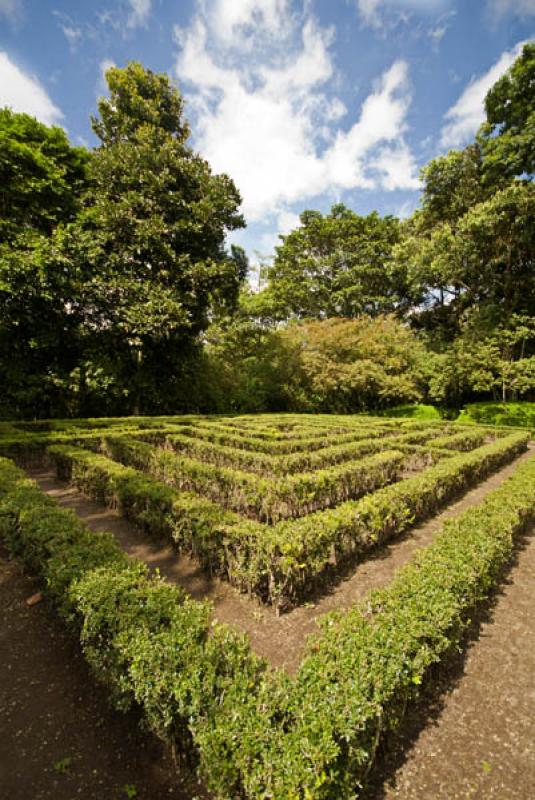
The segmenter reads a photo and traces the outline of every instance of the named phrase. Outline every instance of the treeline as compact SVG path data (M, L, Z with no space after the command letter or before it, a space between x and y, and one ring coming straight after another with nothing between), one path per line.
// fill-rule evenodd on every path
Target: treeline
M471 145L431 161L423 170L421 206L408 220L357 214L339 203L327 214L303 211L300 226L283 238L263 276L264 289L254 293L247 284L248 261L241 248L225 246L227 233L244 225L238 191L229 176L212 174L209 166L189 145L182 98L166 76L153 74L136 63L108 70L109 98L101 100L92 126L101 143L92 151L71 147L63 131L6 109L0 112L0 416L81 416L150 412L296 410L347 412L425 400L455 409L470 399L535 399L535 84L535 44L531 43L486 96L486 120Z

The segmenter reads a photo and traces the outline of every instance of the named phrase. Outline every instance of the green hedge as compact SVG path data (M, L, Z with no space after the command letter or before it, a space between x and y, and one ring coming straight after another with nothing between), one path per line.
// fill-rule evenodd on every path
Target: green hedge
M147 471L151 476L181 490L198 493L231 510L271 524L283 519L298 517L362 495L395 480L405 458L399 451L389 450L369 456L358 462L348 462L320 470L270 479L249 472L221 467L194 459L126 437L107 439L107 445L114 458L128 465L132 465Z
M127 558L110 533L91 533L72 511L62 509L48 497L9 460L0 458L0 534L11 553L42 579L44 590L63 618L79 637L83 651L97 679L109 688L115 707L125 710L135 704L140 705L150 728L191 761L196 761L197 751L191 733L191 718L213 715L228 684L246 693L258 683L267 665L252 653L246 637L224 625L211 622L212 609L210 603L193 601L178 587L150 574L146 565ZM142 669L147 657L155 668L163 643L172 644L172 652L166 652L166 661L146 675Z
M448 435L435 438L428 443L434 447L461 451L469 451L482 445L485 440L486 434L485 430L464 430L452 435Z
M268 476L280 476L323 469L338 464L361 458L362 456L388 449L403 449L402 445L430 440L436 433L436 429L397 434L390 430L385 431L366 429L367 437L346 443L330 445L330 439L326 437L323 448L288 454L270 454L252 451L205 441L194 437L174 434L169 435L159 434L147 435L142 433L138 436L145 441L170 447L178 453L213 464L240 470L251 471ZM469 436L474 438L474 432L470 431Z
M55 445L48 450L57 463L60 476L74 481L83 491L112 505L118 503L126 515L151 532L171 536L179 547L189 551L209 570L226 578L241 590L256 594L263 600L282 610L298 603L311 589L337 573L337 565L359 557L378 543L404 532L412 525L435 512L452 498L512 459L525 449L529 437L522 433L516 433L470 453L456 455L438 463L421 474L378 490L357 501L348 501L335 508L272 526L263 525L222 509L217 504L189 493L178 492L140 472L79 448Z
M467 405L463 410L458 418L458 423L479 424L502 426L525 427L535 432L535 403L525 402L495 403L488 402Z
M365 602L346 613L337 612L321 619L321 633L309 641L307 653L293 682L283 676L270 676L259 695L250 697L246 707L234 707L231 697L210 725L202 725L198 735L209 774L211 787L227 798L239 795L260 800L291 798L313 798L317 800L347 800L354 798L375 757L377 746L384 732L399 725L408 704L420 691L430 667L440 661L458 645L475 609L499 581L512 553L515 539L535 513L535 459L530 459L480 505L447 522L433 544L419 553L413 563L403 568L388 589L374 592Z
M514 548L514 540L535 514L535 458L526 462L479 506L446 523L432 545L420 552L386 589L372 593L364 603L346 612L333 613L321 619L321 632L309 641L305 658L294 678L270 669L252 655L245 639L226 627L209 625L209 606L186 599L181 591L149 576L141 565L127 561L107 534L90 534L72 514L55 506L8 461L0 459L0 529L10 548L45 579L62 615L79 631L85 653L98 677L110 686L115 702L122 708L138 702L150 729L196 762L211 791L222 800L351 800L374 760L383 733L400 723L408 703L418 694L430 668L457 646L475 608L499 581Z
M298 519L285 521L268 530L268 535L257 541L257 529L247 530L246 524L227 529L226 551L231 573L258 574L267 569L270 602L283 607L294 604L314 586L337 571L337 565L353 560L377 544L399 535L416 523L436 512L454 497L486 477L526 449L529 437L522 433L516 433L481 448L443 460L419 474L380 489L356 501L349 501L336 507Z

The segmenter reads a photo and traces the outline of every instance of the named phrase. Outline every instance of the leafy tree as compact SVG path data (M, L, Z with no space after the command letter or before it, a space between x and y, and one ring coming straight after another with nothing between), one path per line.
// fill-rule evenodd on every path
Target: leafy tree
M383 407L406 402L417 402L422 398L425 382L424 349L409 328L391 316L380 316L373 318L364 316L356 319L333 318L290 325L280 334L288 349L294 352L294 361L298 366L294 371L288 390L288 406L295 408L305 408L311 411L333 411L342 413Z
M213 309L234 306L245 269L243 254L236 248L229 257L224 247L226 232L245 225L239 211L240 197L232 181L225 175L213 175L207 163L188 146L189 127L183 117L183 100L166 75L155 74L138 63L131 63L124 69L112 68L106 73L111 97L99 101L99 118L93 119L93 127L102 144L94 151L90 166L91 184L85 198L85 208L76 221L60 233L61 249L74 269L80 269L84 278L77 307L87 335L97 342L92 351L114 356L118 370L128 377L135 412L143 398L150 406L151 398L161 395L166 378L158 368L160 356L173 354L173 368L178 369L181 355L207 326Z
M486 199L488 191L482 184L482 155L478 144L472 144L461 150L451 150L445 155L434 159L421 170L423 189L421 201L422 210L420 214L422 226L428 230L444 223L454 226L465 213L474 205Z
M64 132L58 127L49 128L26 114L16 114L4 108L0 113L0 383L3 387L0 413L42 415L69 412L65 394L65 380L79 357L77 326L66 305L71 279L60 260L51 264L49 258L50 237L58 225L72 219L79 207L81 193L86 184L86 171L89 154L84 149L71 147Z
M481 129L478 137L483 150L485 175L488 182L494 183L504 177L508 178L525 175L532 176L535 172L535 42L530 42L524 46L522 53L512 66L494 85L488 93L485 100L486 120Z
M39 233L50 235L57 225L74 217L80 193L85 187L87 162L90 154L84 149L71 147L63 130L57 126L48 127L29 115L16 113L4 107L0 112L0 244L13 241L25 233Z
M481 331L481 319L471 323L446 353L439 357L438 367L430 382L430 393L435 400L458 406L467 394L492 395L493 399L505 402L532 394L535 389L535 320L534 316L512 315L508 325L500 325L490 333L486 324Z
M363 218L339 203L332 208L330 214L324 215L316 211L306 211L301 214L301 226L282 238L282 244L276 248L276 257L268 275L268 287L262 294L262 302L267 314L279 319L298 318L322 318L332 316L354 317L364 313L375 314L396 309L406 296L405 277L403 271L393 265L391 256L393 246L399 239L399 221L393 217L382 218L375 212Z

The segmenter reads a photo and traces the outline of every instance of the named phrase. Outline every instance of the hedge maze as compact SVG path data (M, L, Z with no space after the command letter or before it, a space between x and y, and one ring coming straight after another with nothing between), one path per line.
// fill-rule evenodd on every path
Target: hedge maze
M364 417L260 415L252 417L176 417L0 424L0 532L11 551L42 579L61 616L78 632L87 659L119 708L140 705L147 725L199 770L210 790L219 798L302 799L355 797L370 768L383 733L398 723L433 665L458 643L473 609L489 593L511 555L515 538L535 512L535 458L524 459L508 478L476 505L447 523L386 588L372 593L363 604L319 619L319 632L309 640L305 656L295 676L273 669L254 654L241 631L212 622L210 604L192 600L182 590L149 573L146 565L128 559L110 534L92 534L73 513L58 508L16 464L53 463L60 478L119 511L150 535L169 538L211 572L283 614L323 589L380 543L395 539L522 454L530 441L527 432L456 426L450 423Z

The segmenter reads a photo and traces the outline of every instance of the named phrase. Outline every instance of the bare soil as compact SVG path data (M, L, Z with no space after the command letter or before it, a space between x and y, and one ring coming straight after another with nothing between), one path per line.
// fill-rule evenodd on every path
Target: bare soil
M0 800L125 800L129 797L138 800L191 800L195 797L205 797L190 777L178 775L172 761L158 742L141 731L137 714L119 714L110 708L105 691L98 686L89 671L77 644L45 601L30 607L25 602L39 588L0 547L0 721Z
M84 662L77 646L44 601L28 609L24 601L39 588L0 552L0 681L0 800L124 800L135 787L135 797L149 800L206 798L199 787L176 775L174 767L157 742L140 732L135 714L124 716L111 711ZM388 742L367 795L374 800L472 799L491 800L530 800L534 797L535 773L535 536L526 535L507 581L473 625L471 645L436 675L435 688L410 712L400 734ZM477 503L507 478L530 452L474 489L436 518L410 532L406 537L376 552L333 591L313 604L279 618L240 595L226 584L209 578L188 557L178 557L171 547L150 540L119 515L83 497L78 491L58 483L50 471L33 472L44 490L65 506L73 508L93 530L111 529L130 555L144 560L199 598L208 596L214 603L216 618L242 626L249 632L253 646L274 664L292 669L299 661L305 635L314 629L316 616L332 608L344 608L362 597L369 589L386 584L417 548L429 543L444 520Z
M43 491L56 499L61 506L73 509L93 531L110 530L128 554L158 569L166 579L181 586L196 599L208 598L214 605L214 616L218 621L235 625L247 633L255 652L267 659L272 666L283 668L290 672L295 671L302 657L307 636L317 630L316 621L319 616L331 610L348 608L360 600L372 589L384 586L390 582L397 570L410 560L417 549L427 546L446 520L479 503L513 473L520 463L533 456L534 450L530 449L510 464L497 472L432 519L390 543L372 551L353 569L349 575L326 593L278 618L273 609L260 605L237 591L226 582L210 576L193 560L185 554L179 554L169 542L156 541L123 518L120 513L88 499L75 488L58 481L50 467L28 472L36 480Z
M367 800L422 800L429 797L439 800L534 800L535 790L535 526L531 526L519 544L514 562L503 583L474 621L468 637L468 646L458 653L434 675L421 702L410 710L399 734L390 740L378 763L372 782L373 786L366 794Z

